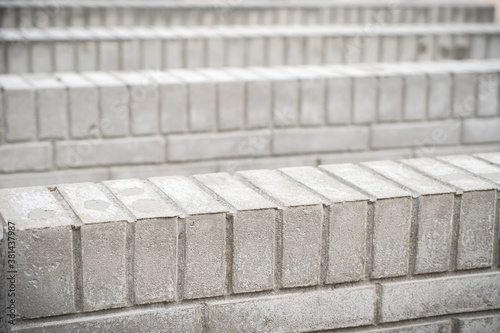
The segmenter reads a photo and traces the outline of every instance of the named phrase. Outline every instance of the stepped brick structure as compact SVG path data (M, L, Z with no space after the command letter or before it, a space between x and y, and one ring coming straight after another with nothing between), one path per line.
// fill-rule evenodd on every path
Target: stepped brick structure
M120 1L0 0L0 319L0 332L47 333L78 332L273 332L500 333L500 30L493 5L477 1L411 1L359 0L290 1L222 0Z

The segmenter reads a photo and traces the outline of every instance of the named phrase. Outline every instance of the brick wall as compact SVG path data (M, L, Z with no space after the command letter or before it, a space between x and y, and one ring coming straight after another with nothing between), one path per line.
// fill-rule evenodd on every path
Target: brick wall
M9 327L15 332L418 332L498 332L500 328L499 213L500 153L400 160L327 165L317 167L293 167L271 170L242 171L233 176L226 173L199 174L188 178L180 176L122 180L0 190L0 215L3 228L3 259L9 248L16 261L2 279L15 277L3 287L3 306L15 298L17 324ZM17 290L15 297L5 294L8 288Z
M398 63L255 67L248 68L155 70L128 72L71 72L48 74L0 75L2 110L0 118L0 187L9 187L137 177L143 178L155 175L189 174L219 171L233 173L240 170L351 161L364 161L383 158L403 158L444 154L494 151L499 149L500 135L499 83L500 63L495 60L471 60L416 63Z

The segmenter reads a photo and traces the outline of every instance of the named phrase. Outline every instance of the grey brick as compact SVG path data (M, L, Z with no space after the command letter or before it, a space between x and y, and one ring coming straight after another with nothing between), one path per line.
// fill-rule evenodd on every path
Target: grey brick
M52 147L50 143L46 142L35 142L33 143L22 143L3 145L0 146L0 156L3 156L0 160L0 171L6 173L12 172L33 171L38 171L47 170L52 168Z
M234 210L233 215L233 260L232 287L234 293L268 290L274 288L274 274L276 221L275 205L245 185L225 173L216 173L218 174L197 175L193 177L199 181L232 206Z
M4 114L5 137L7 141L19 141L32 140L36 138L36 116L34 94L34 90L29 86L27 82L17 75L0 75L0 85L2 88L3 97L2 95ZM23 109L23 113L18 111Z
M181 332L192 333L199 332L201 328L200 312L197 306L185 306L176 308L160 309L150 309L132 310L124 312L119 315L111 314L88 318L84 317L74 320L65 320L49 321L40 324L21 326L15 327L13 331L23 333L48 332L54 333L73 332L78 333L102 331L109 332L125 332L129 331L134 332L147 331L151 332L160 331L168 333Z
M75 141L62 141L56 142L55 152L56 163L59 167L66 168L72 168L88 166L102 166L132 164L159 163L164 161L164 145L162 140L157 137L139 137L137 138L109 139L85 140Z
M115 72L113 74L127 85L129 90L129 100L131 131L133 135L141 135L154 134L158 132L158 123L159 115L158 111L159 99L157 86L152 78L144 73L130 72Z
M373 239L373 259L371 276L375 278L406 275L408 271L408 266L411 224L411 219L412 203L409 193L387 182L358 166L350 164L321 166L321 168L334 175L341 178L362 189L377 199L374 212Z
M492 262L493 246L493 236L496 194L495 196L494 186L464 172L455 168L429 158L421 158L417 159L403 160L402 162L430 176L452 185L456 187L462 195L459 228L457 254L457 269L468 269L491 266Z
M26 80L32 84L36 90L37 111L38 121L38 139L60 139L68 136L67 101L67 94L64 85L52 76L43 74L31 74L25 76Z
M183 269L184 275L184 298L188 299L219 296L225 294L225 277L226 273L225 250L226 235L225 214L228 210L209 195L184 177L165 177L161 178L151 178L150 181L156 185L188 214L184 219L185 227L185 243L184 248L185 256Z
M449 163L466 170L477 175L487 179L500 185L500 167L493 165L481 160L475 158L471 156L461 155L456 155L454 156L447 156L439 157L438 159Z
M4 282L10 289L10 283L14 283L16 292L15 301L17 312L27 318L33 318L66 314L75 311L74 279L73 262L73 247L71 226L73 221L53 195L47 188L39 187L30 187L26 188L0 190L0 215L5 227L9 221L15 224L14 235L9 235L15 239L15 246L16 258L15 267L6 266L6 270L16 270L15 281ZM5 238L9 229L4 227ZM46 291L41 294L40 289Z
M475 143L500 142L500 118L492 118L490 119L469 119L465 120L463 124L462 135L464 143Z
M320 269L321 233L322 233L323 215L321 201L312 194L279 175L276 171L262 170L246 171L237 174L279 202L283 209L282 242L281 285L285 287L290 287L316 285L319 281ZM310 244L304 249L303 244Z
M314 168L309 167L282 168L279 170L331 201L330 210L330 220L328 240L328 267L326 283L339 283L351 281L357 281L363 279L365 274L367 230L367 197L361 194Z
M198 72L208 77L216 85L217 97L217 127L219 131L240 129L243 127L244 117L244 96L245 92L243 82L236 77L225 71L210 69L203 69Z
M500 308L500 297L498 292L493 292L500 282L500 273L486 273L421 280L395 283L382 283L382 306L381 310L382 322L391 322L409 319L435 316L449 314L495 309Z
M394 162L384 161L376 162L363 163L367 166L387 177L416 192L420 197L418 211L418 227L416 244L415 265L415 270L416 274L443 271L448 270L451 261L452 225L453 221L454 193L453 189L445 186L410 169Z
M188 84L189 97L189 126L190 130L195 132L206 131L213 131L216 127L216 94L215 85L202 75L193 71L185 70L171 70L170 73L181 79Z
M279 129L274 131L274 139L272 143L272 151L276 154L323 152L363 150L367 148L368 134L367 127L355 126L356 127L332 128L310 129ZM332 141L332 137L338 138Z
M82 183L78 184L62 185L56 187L83 223L81 227L81 250L83 290L83 311L92 311L126 306L128 290L127 263L128 252L127 243L127 221L129 217L117 204L111 201L97 185L90 183ZM101 255L106 252L106 256ZM108 268L103 271L103 267Z
M126 85L109 74L102 72L86 72L84 77L98 86L99 90L100 125L99 129L103 136L110 137L122 136L129 133L129 94Z
M324 330L328 329L366 325L372 324L374 317L375 291L370 287L362 287L327 291L315 291L305 294L295 294L229 302L220 302L209 306L209 332L249 332L247 331L270 332L283 330L290 331ZM296 306L300 304L300 310Z
M99 129L99 110L98 91L97 87L82 76L75 73L58 73L57 78L67 87L69 114L69 118L70 122L69 127L72 138L88 138L98 133Z
M138 179L106 181L104 183L110 190L127 208L136 218L135 226L134 251L134 288L135 302L139 304L167 301L172 301L176 295L177 251L177 221L175 217L181 213L162 198L150 187Z
M500 316L481 316L483 317L461 318L459 320L460 333L472 333L477 332L490 333L494 333L500 330Z
M443 121L441 122L413 123L379 124L372 126L372 137L371 144L373 148L385 148L433 146L459 144L460 128L460 123L456 121Z
M245 82L245 90L246 94L244 98L245 108L246 109L245 120L246 128L260 128L269 126L271 122L271 105L272 101L271 90L271 82L266 78L261 75L257 74L250 70L244 69L231 68L226 70L227 72L232 74Z

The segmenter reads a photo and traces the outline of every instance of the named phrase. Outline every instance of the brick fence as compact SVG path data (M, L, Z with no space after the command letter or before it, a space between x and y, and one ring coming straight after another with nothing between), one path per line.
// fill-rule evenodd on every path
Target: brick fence
M12 332L313 332L327 330L339 332L497 332L500 328L499 214L500 210L500 153L408 159L397 162L384 161L238 172L235 176L224 173L195 175L191 177L157 177L146 180L134 179L0 190L0 215L3 226L2 255L16 262L5 261L7 268L2 304L9 304L17 322Z

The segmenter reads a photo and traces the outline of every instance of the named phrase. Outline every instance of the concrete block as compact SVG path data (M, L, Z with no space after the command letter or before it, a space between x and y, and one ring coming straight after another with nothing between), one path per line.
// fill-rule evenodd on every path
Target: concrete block
M275 37L274 36L267 38L267 66L279 66L285 64L285 43L283 37L279 36Z
M295 126L298 122L299 101L298 97L299 85L298 81L294 76L272 68L252 68L253 71L269 79L272 83L272 90L271 94L273 99L272 104L273 107L272 112L274 125L280 127Z
M224 67L225 61L225 52L224 39L220 36L215 35L211 35L210 38L206 39L207 54L206 59L206 66L210 68L217 68Z
M83 74L85 78L97 85L99 89L100 126L99 128L100 134L106 137L110 137L123 136L129 134L129 93L126 85L108 73L102 72L88 72Z
M92 83L79 74L73 73L57 73L57 79L66 87L67 91L69 114L69 124L70 136L74 138L88 138L93 136L98 133L99 123L99 109L98 90L95 84Z
M442 121L440 122L414 123L405 123L387 124L373 125L372 130L372 139L371 144L373 148L385 148L433 146L459 144L460 140L460 124L456 121Z
M3 156L0 160L0 172L4 173L28 171L37 171L48 170L52 168L52 145L48 142L34 142L32 143L22 143L3 145L0 146L0 156Z
M279 169L285 174L328 200L330 207L328 242L328 255L326 283L339 283L362 280L365 276L367 233L367 197L312 167L296 167Z
M419 274L424 273L447 271L450 267L453 222L454 198L454 190L439 183L395 162L386 161L372 162L363 164L396 182L413 191L420 197L418 211L416 250L415 259L415 273Z
M282 210L282 231L281 286L288 287L318 285L320 276L321 248L321 239L323 220L323 213L320 199L279 175L278 171L261 170L240 172L237 174L246 181L277 201ZM310 244L305 248L303 244Z
M304 47L305 51L304 58L304 62L302 63L309 64L323 64L323 40L322 36L308 36L304 41Z
M174 300L176 295L177 279L177 217L181 213L158 194L149 186L142 181L137 179L105 181L104 184L124 205L134 216L137 220L134 227L134 265L133 269L134 279L134 293L135 303L141 304Z
M225 42L225 67L245 67L245 42L243 37L237 33L227 31Z
M300 103L299 116L299 121L301 125L308 126L320 125L324 123L325 119L324 111L325 107L324 105L325 97L325 82L320 76L313 71L302 68L282 67L283 71L291 74L299 79L299 99Z
M30 68L29 57L29 43L23 43L22 40L7 40L6 43L5 50L9 73L17 74L29 72Z
M283 330L292 331L306 331L312 329L317 331L335 328L368 325L372 323L374 318L375 290L371 287L354 288L323 291L314 291L309 293L284 295L257 299L216 303L209 305L209 332L247 332L251 330L261 332L267 332ZM300 310L296 307L300 304Z
M61 139L68 137L67 100L67 93L64 85L51 75L45 74L28 74L23 77L34 87L36 93L38 124L38 139Z
M61 72L76 71L76 48L73 42L72 38L72 34L68 32L68 30L64 28L54 29L46 30L47 39L52 41L53 53L53 57L48 59L47 61L52 62L54 71Z
M245 91L244 83L236 77L225 71L210 69L203 69L198 72L204 75L216 86L217 101L216 99L217 111L217 127L219 131L241 129L243 126L245 114L244 106L245 102Z
M164 57L165 68L170 69L177 68L181 68L184 66L183 49L183 45L182 40L178 38L172 38L165 40L164 45L164 49L163 53L165 58Z
M98 185L90 183L74 184L57 186L58 190L75 213L83 223L81 227L81 265L83 285L83 311L92 311L126 306L128 290L127 263L128 252L127 239L127 221L129 217L119 206L108 198ZM101 268L107 267L108 271Z
M189 129L194 132L211 131L215 130L216 126L216 86L205 77L193 71L185 70L171 70L170 73L187 83L189 95L188 94L189 116Z
M7 188L46 185L81 182L89 181L96 182L104 180L108 178L108 173L107 169L101 168L97 168L93 169L61 170L53 171L6 174L0 175L0 188Z
M488 267L492 265L495 206L496 197L493 185L479 179L460 170L429 158L414 159L404 160L401 162L443 182L450 184L455 187L462 193L461 203L457 251L457 269L470 269L480 267Z
M275 252L276 230L276 211L277 206L226 173L216 173L218 174L198 175L193 177L230 205L233 217L232 280L232 291L236 293L253 292L274 289L274 264L276 256Z
M317 163L315 155L293 155L291 156L260 158L251 158L235 159L223 160L217 163L218 171L223 172L234 173L238 171L249 170L270 169L274 169L282 167L301 166L315 166Z
M146 39L141 41L141 57L142 61L141 68L149 70L159 70L164 68L163 63L162 54L163 44L161 40L150 39Z
M77 59L77 63L76 67L78 72L87 71L93 71L98 70L98 47L96 41L82 41L76 44L76 50L77 54L76 59Z
M406 120L422 120L426 118L427 104L426 106L427 96L427 80L424 74L418 74L416 75L409 75L404 78L404 93L403 118Z
M452 94L453 98L452 104L453 102L452 116L456 118L467 118L471 117L475 114L476 108L476 75L473 73L453 73L453 90Z
M442 321L430 324L413 324L406 326L400 326L392 328L370 331L376 333L430 333L434 332L447 333L451 333L451 325L449 320L444 320L446 321Z
M253 157L269 155L270 147L270 132L263 130L259 131L245 132L214 133L210 134L172 135L169 138L168 161L178 161L201 160L234 157Z
M428 99L428 115L430 119L439 119L446 118L450 115L451 109L451 96L452 79L449 74L441 73L428 73L428 90L429 94Z
M352 76L353 83L352 94L353 92L352 119L355 124L363 123L369 123L375 120L377 103L377 79L374 75L364 71L352 68L343 67L338 69L344 73Z
M378 115L377 120L382 122L393 121L397 121L401 119L401 112L403 108L403 81L400 76L379 74L378 83Z
M265 66L265 58L266 56L265 51L265 47L266 41L264 37L260 35L254 36L249 35L245 40L245 49L248 50L246 54L246 59L245 66Z
M336 125L339 124L345 124L349 123L351 119L352 97L352 84L351 80L348 76L334 68L326 68L322 66L307 66L306 68L321 76L325 81L326 90L324 98L325 102L326 118L327 123Z
M159 87L160 107L160 122L161 132L165 134L170 133L182 132L187 131L188 125L188 89L186 84L180 79L166 72L147 71L146 75L156 81Z
M497 292L492 292L500 282L500 273L487 273L448 277L395 283L382 283L382 305L381 312L382 322L392 322L401 320L467 312L495 309L500 308L500 298Z
M127 85L128 89L130 113L130 121L131 131L133 135L141 135L154 134L158 133L159 129L158 121L159 117L158 107L159 103L158 88L155 80L146 74L134 72L116 72L112 74Z
M418 37L417 57L417 61L427 61L432 60L434 59L435 47L434 36L430 34L425 34Z
M132 37L133 39L130 38L130 32L124 29L124 36L122 40L120 40L120 45L122 54L119 69L128 71L137 70L144 68L140 63L141 59L139 53L142 48L141 41Z
M498 73L484 73L478 75L477 80L477 116L494 116L498 114L499 106L499 98L498 98L500 89L499 78Z
M268 127L271 122L271 105L272 101L271 92L272 87L270 81L264 77L251 71L251 70L231 68L226 70L226 71L245 83L244 90L245 90L244 105L245 127L248 128L259 128Z
M468 144L473 143L477 143L498 142L500 139L500 120L497 118L491 118L489 119L470 119L464 120L462 131L462 138L463 142Z
M5 137L6 141L25 141L35 139L37 135L36 122L36 116L34 94L34 89L23 79L19 76L15 75L0 75L0 85L2 89L3 110L4 115ZM18 111L23 109L23 112Z
M324 40L325 50L325 63L330 64L339 64L343 62L343 46L342 37L329 36L325 36Z
M410 242L412 203L409 193L383 180L379 177L359 167L352 164L341 164L337 165L320 166L322 169L358 187L377 200L374 209L372 262L371 273L371 278L376 278L407 275L408 269Z
M402 36L401 35L400 42L400 52L399 57L400 61L403 61L414 62L417 60L418 46L418 36L413 35L409 33Z
M485 178L500 185L500 167L491 164L485 161L475 158L471 156L463 155L456 155L452 156L447 156L439 157L438 159L475 174L483 178Z
M56 142L55 152L56 163L59 167L66 168L72 168L88 166L131 165L129 164L159 163L164 161L164 144L162 139L158 137L139 137L135 138L105 139L70 141L60 141Z
M191 333L199 332L201 329L200 311L198 306L182 306L177 308L159 309L155 308L151 309L132 310L123 312L118 315L114 314L109 314L90 318L84 317L74 320L64 320L50 321L30 326L17 325L16 332L29 333L33 333L43 331L48 331L56 333L71 332L93 332L103 330L113 332L125 332L129 330L136 332L143 330L152 332L161 331L168 333L182 332Z
M483 154L479 154L473 155L487 161L490 163L498 165L500 165L500 154L498 153L481 153Z
M460 318L459 321L460 333L471 333L475 332L494 333L500 330L500 316L482 316L480 317L464 318Z
M31 61L30 68L28 72L45 73L49 73L53 71L52 60L54 57L52 53L53 46L51 42L45 41L31 41L31 51L30 49L31 55L30 57Z
M365 127L358 126L354 127L317 129L279 129L274 131L274 139L272 143L272 152L275 154L281 154L321 152L343 151L362 150L366 149L368 138L368 129ZM332 136L340 139L332 141Z
M486 59L487 46L488 40L487 36L480 34L471 34L470 37L470 45L471 43L470 51L469 55L471 59Z
M225 214L228 210L208 194L184 177L164 177L162 178L149 178L151 182L160 188L165 194L182 208L188 215L183 219L185 231L183 248L184 254L184 262L180 269L183 271L184 285L182 298L188 299L219 296L225 294L226 263L225 259L226 237L226 219Z
M499 36L495 34L491 34L488 39L487 53L487 58L498 58L500 54L500 36Z
M9 251L7 245L12 246L10 242L14 239L16 259L14 263L5 259L6 278L13 274L15 281L5 282L5 287L9 289L12 282L15 287L15 304L17 312L26 318L34 318L59 315L75 312L75 307L73 257L73 246L71 226L74 222L53 195L47 188L39 187L24 188L0 190L0 213L2 218L6 240L5 251Z
M300 65L304 63L304 41L307 37L303 38L298 36L289 35L284 37L285 53L285 64L292 66L296 65Z
M398 60L399 56L399 52L398 37L394 35L386 34L388 35L384 35L380 36L381 50L381 61L386 62L395 62Z

